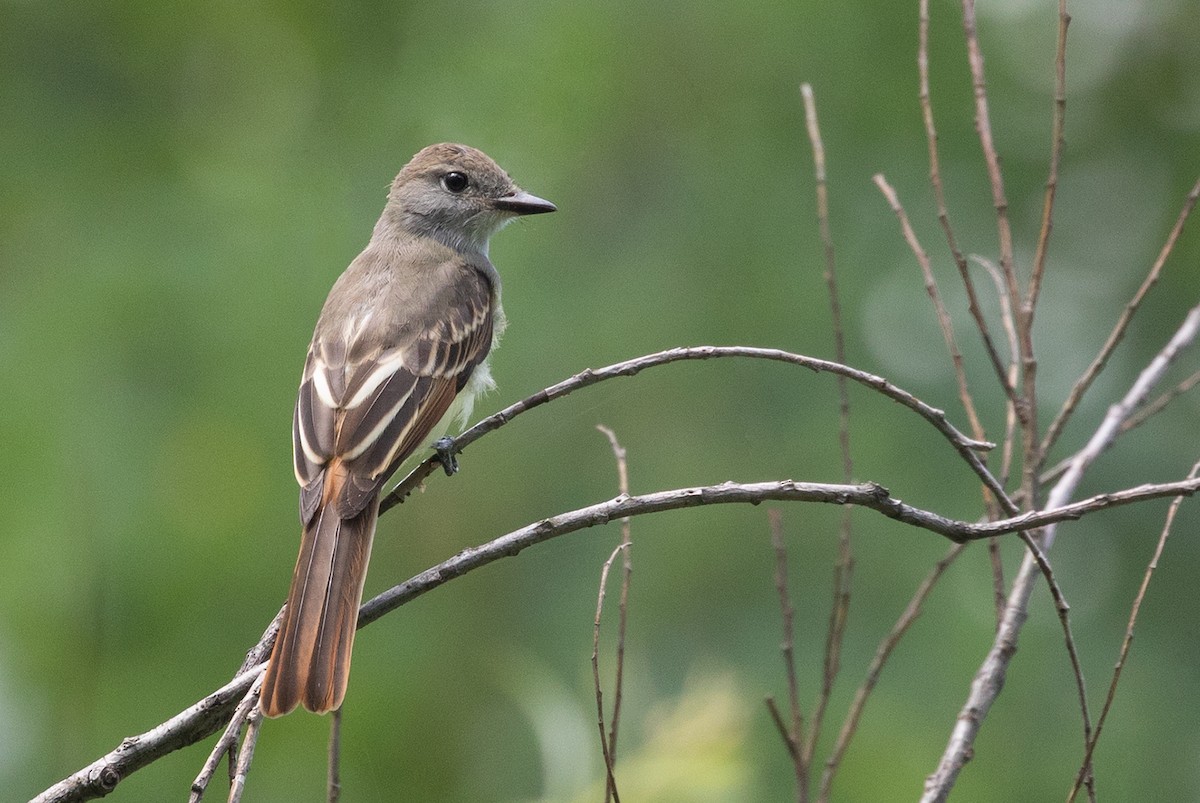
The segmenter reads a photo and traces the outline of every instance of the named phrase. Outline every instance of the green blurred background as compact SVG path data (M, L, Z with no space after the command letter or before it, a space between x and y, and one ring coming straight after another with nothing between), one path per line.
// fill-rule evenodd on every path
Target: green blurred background
M749 344L833 356L799 83L815 85L828 157L849 362L890 378L966 423L916 266L870 176L882 170L897 187L941 277L990 436L1001 436L1003 415L934 217L916 91L916 2L572 3L56 2L0 1L0 798L24 799L225 683L284 598L298 538L289 431L294 391L313 322L331 282L367 240L393 174L422 145L448 139L478 145L561 212L507 229L492 245L512 323L492 366L500 387L475 408L485 414L578 371L679 344ZM598 801L602 776L589 664L598 573L620 533L615 526L562 538L458 580L362 632L344 717L343 800ZM468 546L615 493L614 458L595 424L611 425L628 450L634 492L735 479L840 481L834 380L771 364L721 362L679 364L582 392L528 415L469 450L458 478L433 477L426 493L382 519L367 591L375 593ZM792 794L791 768L761 698L785 693L766 509L738 506L636 519L625 702L617 779L629 801L785 800ZM1200 166L1200 19L1189 1L1074 3L1066 149L1050 265L1037 331L1046 422L1152 262ZM987 554L974 548L950 571L883 677L834 788L837 800L912 799L934 766L994 627ZM1195 799L1200 793L1198 515L1186 505L1143 612L1132 659L1097 758L1106 799ZM967 801L1062 800L1081 755L1081 723L1057 620L1040 588L1013 669L957 791ZM1021 265L1030 264L1047 164L1055 2L980 2L981 34ZM1054 556L1097 709L1135 590L1167 505L1164 501L1064 525ZM822 757L875 648L946 543L930 535L859 512L853 609ZM910 412L854 388L855 474L951 516L978 516L978 488L951 450ZM957 3L934 0L933 84L951 212L965 250L995 258L994 224L972 116ZM1200 240L1192 225L1124 345L1068 430L1058 456L1077 446L1198 297ZM789 540L803 701L816 697L839 510L788 505L783 516ZM1093 469L1082 494L1181 477L1197 456L1200 402L1194 394L1126 438ZM246 800L318 800L323 792L327 720L299 713L264 725ZM182 800L208 746L177 752L121 784L115 800ZM1173 382L1195 369L1194 350L1172 374ZM1009 541L1004 551L1011 574L1021 550Z

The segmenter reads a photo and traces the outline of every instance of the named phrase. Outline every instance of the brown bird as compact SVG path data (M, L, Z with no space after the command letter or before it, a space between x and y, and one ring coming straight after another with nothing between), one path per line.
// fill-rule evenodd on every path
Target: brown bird
M555 205L521 190L493 160L475 148L441 143L421 150L396 176L370 242L335 283L320 314L306 360L293 419L294 469L299 485L302 540L283 619L263 681L260 704L265 716L282 716L300 704L319 714L338 708L344 699L357 619L383 484L451 412L455 400L465 422L475 394L493 385L486 359L504 325L498 274L487 257L489 237L517 216L555 211Z

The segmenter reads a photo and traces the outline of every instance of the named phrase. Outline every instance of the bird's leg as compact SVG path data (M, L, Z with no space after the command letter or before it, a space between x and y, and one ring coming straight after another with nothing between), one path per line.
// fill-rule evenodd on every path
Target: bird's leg
M436 454L444 469L447 476L453 476L459 469L458 463L455 450L456 444L454 439L449 436L443 436L436 441L433 445Z

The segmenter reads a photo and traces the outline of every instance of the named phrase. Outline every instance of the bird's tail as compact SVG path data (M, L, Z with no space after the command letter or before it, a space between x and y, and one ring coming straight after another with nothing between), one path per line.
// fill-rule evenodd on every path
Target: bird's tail
M378 510L377 496L356 517L341 519L332 500L322 505L305 528L284 616L265 675L260 698L261 709L267 717L283 716L301 703L310 711L324 713L340 707L346 690L354 636Z

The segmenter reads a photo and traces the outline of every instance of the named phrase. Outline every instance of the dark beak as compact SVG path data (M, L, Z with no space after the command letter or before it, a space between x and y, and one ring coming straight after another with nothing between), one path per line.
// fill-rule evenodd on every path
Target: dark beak
M521 215L545 213L557 211L557 207L552 203L522 190L519 190L512 194L504 196L493 201L493 206L497 209L506 211Z

